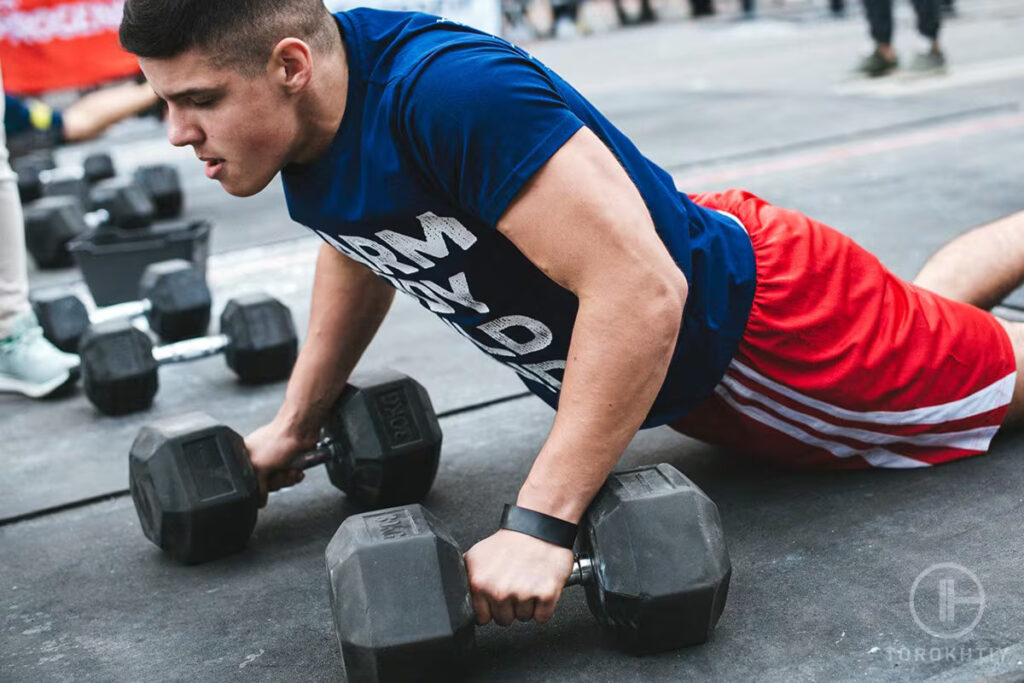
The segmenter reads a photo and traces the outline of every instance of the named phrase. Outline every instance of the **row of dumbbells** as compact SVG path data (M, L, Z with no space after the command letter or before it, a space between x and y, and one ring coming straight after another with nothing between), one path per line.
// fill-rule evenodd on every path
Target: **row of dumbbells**
M290 311L283 303L265 294L252 294L229 300L220 316L220 334L207 335L212 309L212 295L202 275L186 260L173 260L149 265L141 280L138 300L107 307L90 314L84 303L74 295L64 294L33 298L33 308L46 337L62 350L80 354L84 389L88 398L103 414L118 415L143 410L151 405L159 386L158 369L161 365L197 359L221 353L240 380L251 384L287 379L297 356L298 338ZM151 335L135 324L144 317L151 332L167 343L155 346Z
M354 376L332 409L316 449L297 457L292 466L301 469L324 464L331 482L359 505L376 510L348 517L327 546L326 561L335 626L349 681L449 680L464 671L474 644L474 616L462 553L449 530L418 502L431 490L439 462L443 434L426 391L416 380L390 370ZM574 571L566 585L583 585L590 610L608 635L625 650L639 655L704 643L718 621L725 604L731 570L717 507L698 487L671 466L662 464L614 473L581 520ZM132 445L129 461L131 495L145 536L181 563L196 564L243 550L255 526L259 501L258 483L241 435L203 413L192 413L144 426Z
M183 211L184 198L179 175L173 166L162 164L137 167L130 178L117 178L113 161L107 153L96 153L85 158L81 166L57 168L51 153L37 153L15 160L12 165L18 176L19 191L25 207L26 246L40 268L55 268L71 266L71 257L67 247L70 241L92 228L108 227L131 231L150 226L157 220L175 218Z

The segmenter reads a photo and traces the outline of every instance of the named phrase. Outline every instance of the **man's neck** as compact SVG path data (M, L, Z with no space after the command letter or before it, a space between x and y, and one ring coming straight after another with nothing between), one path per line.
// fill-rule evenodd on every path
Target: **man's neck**
M347 102L349 72L346 51L342 42L341 49L325 59L320 65L314 77L315 81L307 100L303 117L306 122L303 138L297 146L292 162L303 164L311 163L322 156L330 146L342 122Z

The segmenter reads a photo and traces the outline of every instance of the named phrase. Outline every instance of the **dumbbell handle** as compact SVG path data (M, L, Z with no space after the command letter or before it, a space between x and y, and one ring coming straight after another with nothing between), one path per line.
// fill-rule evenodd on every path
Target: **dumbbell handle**
M39 179L42 183L48 183L63 180L77 180L85 178L85 169L81 166L71 166L40 170L38 175Z
M96 309L90 316L90 324L95 324L111 320L129 319L139 317L148 313L152 310L152 302L148 299L124 302Z
M590 558L585 556L577 556L574 560L574 564L572 572L566 582L564 587L567 587L586 584L591 579L593 572L593 564Z
M169 364L188 361L218 354L231 344L230 338L224 334L217 334L158 346L153 349L153 356L159 365Z
M111 218L109 212L105 209L97 209L83 214L83 219L89 228L94 229L110 223Z
M294 469L305 470L325 463L340 456L341 447L338 443L329 439L323 439L317 445L315 449L303 453L297 456L289 463L289 468Z

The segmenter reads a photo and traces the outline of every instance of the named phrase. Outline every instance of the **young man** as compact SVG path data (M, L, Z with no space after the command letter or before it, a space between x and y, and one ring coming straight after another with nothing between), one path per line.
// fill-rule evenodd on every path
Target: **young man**
M576 523L639 427L665 424L726 446L801 465L918 467L984 451L1001 423L1020 423L1023 402L1014 369L1024 346L1022 326L1002 322L973 306L998 302L1024 275L1024 215L991 226L941 253L921 275L922 284L969 303L958 303L898 280L846 237L795 212L780 209L741 191L689 198L570 86L522 51L497 38L428 15L359 10L329 16L317 0L252 0L239 4L198 0L127 0L120 38L167 103L170 142L194 147L208 174L235 196L251 196L282 170L290 214L322 236L308 334L277 417L246 439L253 463L270 490L301 478L284 467L293 453L312 444L323 417L386 314L396 288L412 295L484 351L515 370L536 394L557 409L554 425L515 501L532 520ZM479 621L548 620L570 569L571 552L538 526L527 534L513 524L477 544L465 554Z

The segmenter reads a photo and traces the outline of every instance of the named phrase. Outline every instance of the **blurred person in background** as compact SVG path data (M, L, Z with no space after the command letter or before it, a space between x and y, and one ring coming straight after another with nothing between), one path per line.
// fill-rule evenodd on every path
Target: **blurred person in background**
M552 0L551 5L553 18L552 31L552 37L563 38L574 37L580 34L578 26L579 16L579 10L582 0Z
M79 375L79 361L77 356L61 352L45 339L29 303L23 218L15 175L9 164L5 135L0 130L0 393L18 393L34 398L49 396L74 383ZM4 91L0 75L0 95ZM0 115L5 105L0 101Z
M128 117L145 113L158 107L160 101L147 82L120 84L89 92L62 110L53 108L40 99L19 98L5 93L4 129L12 151L41 146L52 147L60 144L80 142L97 138L112 125Z
M871 36L875 43L875 50L860 62L857 70L870 77L879 77L887 75L899 67L899 59L892 45L893 29L893 0L864 0ZM929 48L924 52L917 54L910 65L910 70L919 73L942 73L947 63L938 38L941 25L942 0L912 0L917 19L917 31L929 41Z

